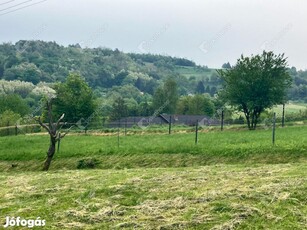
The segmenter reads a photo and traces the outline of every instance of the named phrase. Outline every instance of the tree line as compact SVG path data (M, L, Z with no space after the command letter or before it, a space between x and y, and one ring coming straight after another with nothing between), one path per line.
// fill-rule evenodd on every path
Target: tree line
M217 72L222 85L215 98L210 97L210 95L201 93L190 95L180 95L176 78L172 77L167 78L160 86L156 88L152 96L148 101L146 95L140 93L139 97L143 98L141 102L138 106L134 105L132 101L128 101L121 96L129 93L129 91L120 93L114 99L112 104L108 103L103 104L105 98L96 96L94 91L82 76L77 73L70 73L64 82L59 82L50 86L42 85L39 87L29 84L21 82L14 82L15 87L11 87L6 81L2 81L2 86L3 92L21 92L26 91L21 85L32 88L31 93L38 92L43 105L41 109L37 111L38 115L33 114L32 118L40 124L50 134L50 144L45 163L44 170L48 170L55 152L55 147L57 142L67 134L61 134L61 127L69 122L71 124L87 119L93 115L97 109L98 105L104 104L99 107L98 119L107 114L110 120L116 120L134 113L138 113L145 116L150 114L161 113L199 114L213 116L218 107L224 111L231 108L244 113L248 128L252 130L256 129L261 114L267 109L271 108L275 105L284 103L288 100L287 95L287 91L290 87L292 83L292 79L288 70L287 58L282 54L277 55L272 52L263 51L262 54L254 55L247 57L242 55L234 66L222 69ZM10 116L16 119L29 112L25 100L20 95L8 93L5 93L0 96L0 123L6 116Z

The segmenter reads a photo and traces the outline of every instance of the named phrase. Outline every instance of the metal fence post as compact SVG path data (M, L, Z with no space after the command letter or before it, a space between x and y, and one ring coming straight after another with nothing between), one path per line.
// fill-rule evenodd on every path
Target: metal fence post
M171 129L172 117L170 115L169 124L169 134L171 134Z
M199 143L198 142L198 119L196 122L195 135L195 144Z
M221 131L223 131L224 123L224 110L223 108L221 115Z
M276 122L276 113L274 112L273 118L273 122L272 137L272 143L274 146L275 142L275 136Z
M285 119L285 103L283 103L282 114L282 127L284 127Z

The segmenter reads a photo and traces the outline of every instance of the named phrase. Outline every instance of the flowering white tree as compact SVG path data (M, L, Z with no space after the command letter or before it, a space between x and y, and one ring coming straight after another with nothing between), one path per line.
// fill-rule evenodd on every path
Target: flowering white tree
M12 81L0 80L0 94L7 94L5 95L12 94L17 94L24 98L25 97L35 88L35 85L29 82L22 81L16 80Z

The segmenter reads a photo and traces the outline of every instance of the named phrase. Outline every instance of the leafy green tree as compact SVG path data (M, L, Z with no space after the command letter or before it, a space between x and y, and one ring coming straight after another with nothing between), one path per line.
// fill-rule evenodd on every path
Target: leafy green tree
M190 114L190 109L189 105L191 100L191 96L184 96L180 97L177 104L176 113L179 114L184 114L182 115Z
M144 84L142 79L139 77L138 77L134 85L136 85L134 86L140 90L142 90L144 88Z
M150 116L154 113L152 108L151 104L148 103L146 99L145 101L144 101L139 104L139 108L137 109L139 109L138 114L142 116Z
M217 93L217 88L214 86L213 85L210 89L210 95L213 96Z
M0 114L7 110L9 110L13 112L22 116L23 116L29 113L29 108L27 105L26 101L22 99L19 95L14 94L10 94L8 95L0 95Z
M195 115L205 115L210 116L210 117L214 115L215 109L214 103L212 102L210 98L209 98L204 95L196 95L194 96L184 96L179 99L177 107L177 112L178 114Z
M175 113L176 108L178 99L177 84L173 79L168 79L163 85L163 86L158 88L155 93L153 97L153 106L154 110L159 110L160 113L168 113L172 114Z
M222 65L223 70L224 69L231 69L231 66L229 62L225 63Z
M214 115L215 109L214 105L210 98L209 98L204 95L196 95L192 98L192 102L190 106L191 112L195 114L204 114L210 116L210 117Z
M205 88L205 93L209 93L210 95L211 89L210 91L210 86L208 84Z
M202 81L199 81L196 88L196 93L201 94L205 93L205 89L204 85Z
M14 112L10 110L8 110L4 111L1 115L0 113L0 127L9 126L15 125L16 124L16 120L17 122L21 117L18 113L14 113Z
M122 97L117 97L114 101L112 105L111 113L110 115L110 119L114 121L114 120L118 120L122 118L127 116L128 114L128 107L125 101Z
M56 97L54 101L55 113L57 116L61 116L61 114L65 114L65 120L69 122L75 123L81 119L86 119L91 116L95 109L93 94L92 90L81 76L76 74L70 74L67 78L66 82L58 84L55 88L56 92Z
M41 70L34 64L32 63L23 63L21 64L13 67L4 71L4 79L7 80L19 80L24 81L31 82L34 84L36 84L41 80L42 74Z
M138 114L138 106L139 106L137 102L137 101L132 98L129 98L125 99L125 104L127 107L127 116L137 116Z
M242 111L245 115L249 130L255 130L261 113L266 109L278 104L283 103L286 93L286 91L291 84L291 78L287 70L287 61L283 54L276 55L272 52L264 52L260 55L245 57L242 55L233 68L226 70L219 70L218 72L223 82L223 88L220 93L220 97L240 111Z

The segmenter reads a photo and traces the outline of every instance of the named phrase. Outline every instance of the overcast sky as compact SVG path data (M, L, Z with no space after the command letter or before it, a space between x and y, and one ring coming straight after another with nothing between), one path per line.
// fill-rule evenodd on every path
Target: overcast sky
M54 41L63 45L80 43L82 47L103 47L116 48L125 52L152 53L165 54L192 59L198 64L216 68L228 61L233 65L241 54L248 55L260 53L264 49L286 54L290 66L295 66L299 69L307 69L307 0L173 0L81 0L77 1L65 0L0 0L0 23L1 31L0 42L14 42L24 39Z

